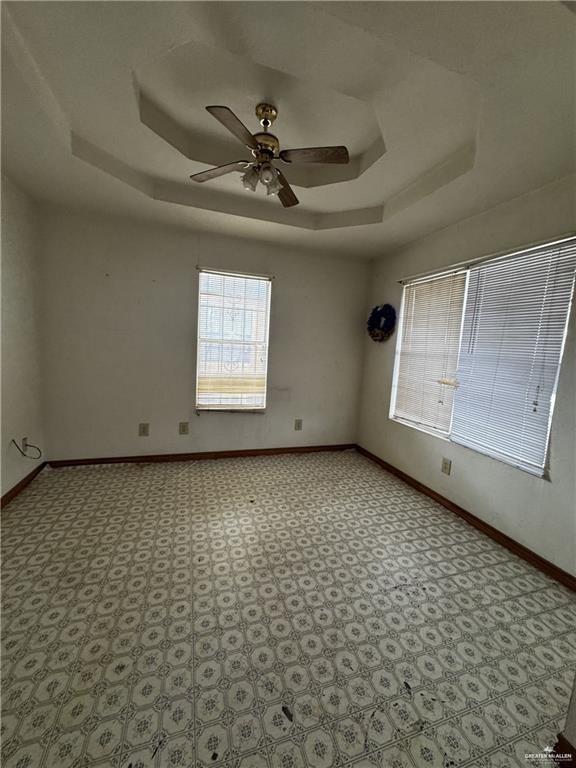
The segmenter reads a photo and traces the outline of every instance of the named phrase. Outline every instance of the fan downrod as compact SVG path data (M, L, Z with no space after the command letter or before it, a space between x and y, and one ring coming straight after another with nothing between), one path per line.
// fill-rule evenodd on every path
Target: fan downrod
M278 111L276 107L267 103L261 103L256 106L255 113L259 120L262 127L262 131L253 135L258 144L258 150L252 150L252 154L257 158L261 156L269 160L278 155L280 146L278 138L270 132L269 134L269 129L278 116Z

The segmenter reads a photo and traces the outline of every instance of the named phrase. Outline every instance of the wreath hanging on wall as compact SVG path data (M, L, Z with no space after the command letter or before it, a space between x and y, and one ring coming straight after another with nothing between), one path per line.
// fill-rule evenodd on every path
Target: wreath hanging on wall
M372 339L377 342L381 342L385 341L393 334L396 324L396 312L393 306L389 304L376 305L371 312L367 322L367 327L368 333Z

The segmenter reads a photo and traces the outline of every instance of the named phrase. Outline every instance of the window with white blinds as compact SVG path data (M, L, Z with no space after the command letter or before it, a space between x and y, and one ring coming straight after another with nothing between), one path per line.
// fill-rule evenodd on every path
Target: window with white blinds
M469 284L458 370L451 440L541 475L544 471L554 397L572 294L576 261L576 242L547 247L516 256L483 264L470 270Z
M457 311L451 294L445 291L418 293L420 287L431 281L419 281L405 286L392 401L392 417L437 431L453 441L541 476L545 473L550 429L555 395L573 292L576 263L576 238L571 238L473 265L466 270L466 285L459 314L461 326L455 355L453 351ZM432 371L444 357L448 360L445 386L453 392L448 399L441 391L437 398L442 407L434 411L431 400ZM453 331L441 342L442 318L450 318ZM428 310L422 305L415 313L414 305L418 298L436 305ZM462 273L437 279L447 281L461 278ZM420 410L411 402L422 396ZM425 349L427 338L437 353ZM412 360L415 354L420 363L415 365Z
M454 392L454 382L458 360L462 320L462 311L466 286L466 271L446 276L441 276L416 282L405 287L403 296L391 410L392 417L446 434L450 432Z
M200 410L263 410L266 405L266 391L271 280L265 277L201 270L199 276L198 336L196 406Z

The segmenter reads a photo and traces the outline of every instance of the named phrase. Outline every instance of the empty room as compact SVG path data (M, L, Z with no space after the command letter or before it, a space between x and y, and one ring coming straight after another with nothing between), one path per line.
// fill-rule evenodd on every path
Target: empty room
M576 766L576 317L576 6L554 0L527 2L291 2L31 1L2 1L2 185L1 706L0 763L5 768L521 768Z

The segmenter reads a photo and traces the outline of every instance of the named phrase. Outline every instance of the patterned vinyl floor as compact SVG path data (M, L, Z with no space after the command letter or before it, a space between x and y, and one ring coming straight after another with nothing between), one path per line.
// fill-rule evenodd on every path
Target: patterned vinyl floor
M6 768L152 767L277 768L468 766L499 768L539 764L524 756L552 745L563 724L576 665L576 602L571 594L439 506L353 451L183 463L96 466L46 471L7 508L3 523L2 764Z

